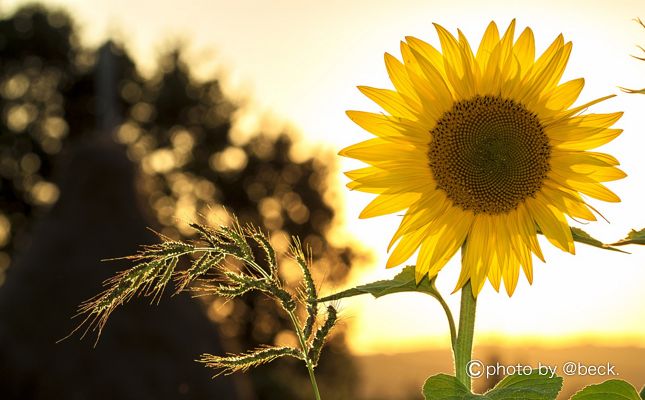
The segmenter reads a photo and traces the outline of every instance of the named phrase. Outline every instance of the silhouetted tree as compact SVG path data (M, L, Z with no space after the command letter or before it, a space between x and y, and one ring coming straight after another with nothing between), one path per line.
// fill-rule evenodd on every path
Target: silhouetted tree
M263 225L279 245L287 234L298 235L312 250L319 277L336 282L344 277L355 254L349 249L331 246L327 236L334 214L334 208L323 199L330 160L323 157L294 162L291 136L285 133L276 137L259 133L246 143L236 143L229 137L236 105L224 96L217 80L202 82L194 80L187 64L183 63L180 49L161 57L157 75L145 80L137 72L134 64L122 48L111 44L117 71L118 107L123 118L115 134L116 141L127 147L128 158L140 165L139 185L148 208L165 234L172 236L189 234L184 224L194 218L214 223L226 218L225 209L239 216L242 221ZM72 22L64 14L29 6L0 22L0 87L3 100L0 151L0 247L0 267L25 248L28 229L34 219L56 201L59 192L53 177L56 156L97 129L96 122L102 109L96 97L96 51L77 46ZM261 297L251 296L242 301L206 305L210 317L219 323L221 333L230 347L237 349L250 348L262 343L290 340L288 322L278 309ZM299 363L284 361L249 372L259 399L306 399L310 397L306 372ZM354 398L356 375L341 332L323 354L318 371L322 391L328 399ZM8 227L3 244L3 226Z

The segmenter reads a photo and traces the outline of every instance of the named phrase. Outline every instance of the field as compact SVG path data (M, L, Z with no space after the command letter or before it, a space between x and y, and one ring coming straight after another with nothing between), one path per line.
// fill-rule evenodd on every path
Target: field
M519 347L485 346L477 347L473 358L481 360L484 365L502 365L507 366L521 364L535 367L539 364L558 367L558 375L562 376L562 368L568 362L579 363L586 366L613 365L616 376L590 376L574 375L565 377L564 386L558 399L569 399L580 387L614 378L626 380L640 390L645 384L645 347L605 347L581 345L572 347L545 347L533 346ZM452 373L452 359L448 349L394 354L388 355L382 354L357 357L362 381L361 400L409 400L422 399L419 389L427 377L439 373ZM474 391L482 393L500 377L481 378L474 379Z

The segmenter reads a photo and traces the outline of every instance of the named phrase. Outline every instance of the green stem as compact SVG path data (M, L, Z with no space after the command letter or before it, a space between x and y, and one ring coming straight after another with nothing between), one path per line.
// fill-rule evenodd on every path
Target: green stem
M468 373L468 365L471 360L472 352L476 309L476 299L473 295L470 281L461 289L461 302L458 332L454 351L456 378L470 390L471 388L471 379Z
M321 400L321 399L314 372L314 369L312 364L310 360L307 361L307 366L311 383L314 392L315 398L317 400Z
M455 349L456 341L457 334L453 315L448 305L443 298L436 288L434 281L433 280L432 284L435 289L436 293L433 297L438 300L442 307L446 315L448 321L450 332L451 342L451 346L454 353Z
M289 311L288 313L296 332L303 354L308 371L313 391L315 396L315 400L321 400L321 398L317 384L314 372L314 367L312 361L309 357L309 353L307 350L306 340L303 333L297 318L293 312Z
M307 367L313 391L315 396L315 400L321 400L321 398L318 387L314 372L314 366L312 361L309 357L308 349L305 337L298 319L293 311L285 310L288 314L296 332L301 348L304 360ZM246 262L259 272L265 279L270 280L271 278L262 267L260 267L256 262L246 260L248 261Z

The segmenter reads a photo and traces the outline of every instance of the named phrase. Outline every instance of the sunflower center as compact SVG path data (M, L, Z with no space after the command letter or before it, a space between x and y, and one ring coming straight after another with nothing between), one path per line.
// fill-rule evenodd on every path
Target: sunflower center
M429 148L429 163L438 188L443 189L454 204L477 213L500 214L513 210L524 200L539 191L550 168L549 163L551 152L548 138L536 114L530 112L521 104L512 100L490 95L480 96L455 103L452 109L444 113L431 132L432 138Z

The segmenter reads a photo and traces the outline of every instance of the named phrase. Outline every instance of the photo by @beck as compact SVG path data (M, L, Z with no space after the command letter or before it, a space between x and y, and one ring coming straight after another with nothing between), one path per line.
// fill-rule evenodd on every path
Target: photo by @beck
M375 195L359 216L366 219L400 212L403 217L389 244L386 268L401 269L392 279L372 282L322 296L312 273L311 251L293 236L287 256L299 267L298 288L290 289L281 273L280 256L268 233L229 214L220 226L192 223L196 240L176 240L159 233L160 243L141 247L139 252L123 259L135 265L105 282L105 291L79 305L80 324L72 334L98 333L111 329L107 318L119 306L142 294L158 301L167 286L174 286L173 295L188 292L195 296L214 296L226 301L258 292L275 302L292 327L293 344L281 346L270 344L232 354L203 354L197 361L218 375L244 371L285 357L301 362L309 377L311 398L319 400L326 398L316 379L316 368L326 343L342 315L338 310L338 300L365 294L377 297L404 292L424 293L437 300L446 315L455 373L430 376L419 390L426 400L555 400L568 376L588 374L608 378L604 382L583 388L573 395L572 400L645 400L645 390L621 379L613 364L587 365L577 362L554 365L544 363L507 365L472 359L478 297L486 284L512 299L521 278L536 286L547 284L534 277L534 257L546 263L538 238L542 235L552 246L574 255L577 246L591 246L620 255L625 244L645 245L645 230L633 231L612 243L604 243L569 223L602 219L602 202L620 202L620 198L603 184L628 177L619 167L620 154L607 154L597 149L618 137L623 130L614 127L623 112L593 113L594 106L615 96L611 94L576 105L585 84L583 77L562 82L573 45L561 33L543 50L536 48L534 30L512 20L507 27L490 22L479 42L467 39L461 30L434 24L441 48L411 35L400 43L400 57L385 53L385 67L394 88L388 89L359 86L359 91L381 108L382 112L347 111L348 118L375 137L342 149L338 155L363 162L368 166L346 172L348 189ZM460 310L452 310L434 283L443 269L459 253L462 267L453 291L461 296ZM472 378L504 376L486 393L473 393ZM414 265L403 265L416 254ZM644 90L623 89L636 95Z

